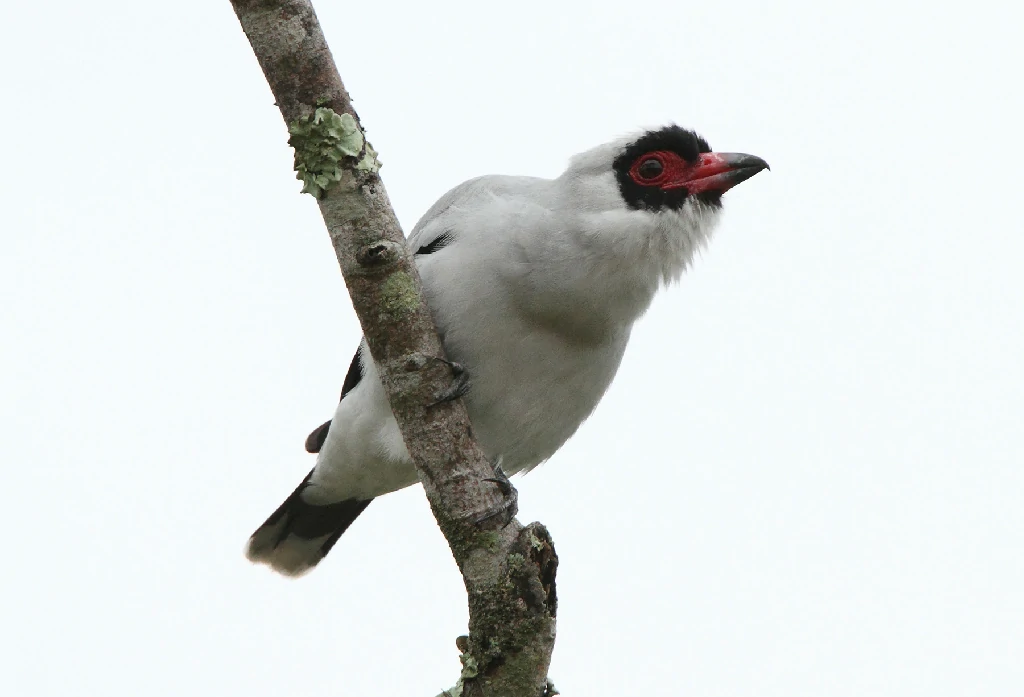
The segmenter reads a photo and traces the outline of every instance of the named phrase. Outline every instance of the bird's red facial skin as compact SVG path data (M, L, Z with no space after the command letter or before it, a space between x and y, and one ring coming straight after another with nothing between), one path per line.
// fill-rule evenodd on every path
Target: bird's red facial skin
M640 186L656 186L663 190L669 190L685 188L690 195L694 195L707 192L724 192L747 177L736 177L737 163L733 154L712 152L701 153L696 163L689 163L676 153L669 151L653 151L638 158L629 171L630 178ZM644 176L645 170L649 172L653 167L648 161L657 160L661 165L661 171L655 176Z
M664 183L675 181L685 177L686 170L690 165L676 153L669 151L653 151L643 155L636 160L629 171L630 178L636 183L642 186L657 186L664 188ZM657 160L662 166L662 171L656 177L645 177L641 172L642 166L650 160Z

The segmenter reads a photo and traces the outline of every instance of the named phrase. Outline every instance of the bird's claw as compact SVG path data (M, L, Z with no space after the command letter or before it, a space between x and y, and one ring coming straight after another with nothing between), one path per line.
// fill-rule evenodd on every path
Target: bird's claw
M470 388L470 379L468 373L461 364L438 357L431 357L436 360L446 364L450 369L453 377L452 381L448 387L435 395L434 401L427 405L428 408L457 399L467 394Z
M500 466L495 465L495 477L482 480L496 484L502 496L501 502L493 508L488 510L473 521L477 526L498 517L502 522L501 527L505 527L514 519L518 512L518 492Z
M500 466L496 466L496 477L486 478L483 481L491 482L497 485L503 496L509 496L515 494L515 490L508 477L503 471Z

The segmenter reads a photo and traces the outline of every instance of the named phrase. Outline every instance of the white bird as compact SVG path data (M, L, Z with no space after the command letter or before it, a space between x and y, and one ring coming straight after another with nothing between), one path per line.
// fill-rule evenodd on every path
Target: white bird
M713 153L706 141L692 131L673 125L607 143L573 157L564 173L555 179L490 175L470 180L449 191L423 215L409 237L426 296L448 357L465 368L471 384L464 398L476 439L482 450L508 474L529 470L553 455L593 411L616 374L634 322L646 311L659 287L678 279L713 232L725 191L769 166L764 160L747 154ZM301 575L316 565L373 498L419 482L364 340L351 363L333 419L310 433L305 449L318 454L315 466L302 483L249 539L246 557L289 576Z

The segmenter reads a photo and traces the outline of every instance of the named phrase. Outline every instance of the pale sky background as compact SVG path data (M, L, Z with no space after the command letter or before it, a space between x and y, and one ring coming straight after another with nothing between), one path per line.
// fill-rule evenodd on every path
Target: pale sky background
M727 194L725 220L707 253L640 321L617 379L597 412L551 461L519 480L522 520L548 524L560 554L558 640L550 675L566 696L618 695L803 697L1024 695L1024 220L1019 202L1024 161L1021 18L1011 3L809 2L521 3L319 2L317 9L340 69L383 162L382 175L406 231L444 190L478 173L558 175L571 154L635 129L673 121L699 129L716 149L760 154L774 168ZM16 3L0 21L0 296L0 492L5 533L0 601L0 693L17 697L85 695L434 695L458 677L455 637L465 631L465 598L459 575L419 487L374 502L313 575L291 582L245 561L242 545L313 464L301 446L307 433L331 414L360 332L316 207L294 178L284 125L228 1Z

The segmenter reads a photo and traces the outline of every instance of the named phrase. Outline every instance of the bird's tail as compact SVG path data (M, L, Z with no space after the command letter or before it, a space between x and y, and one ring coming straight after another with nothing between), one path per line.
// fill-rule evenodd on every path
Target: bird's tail
M303 500L302 494L308 485L312 471L300 485L262 525L250 537L246 550L246 556L251 562L266 564L279 573L290 576L299 576L313 568L330 550L344 532L372 500L351 499L324 505L315 505Z

